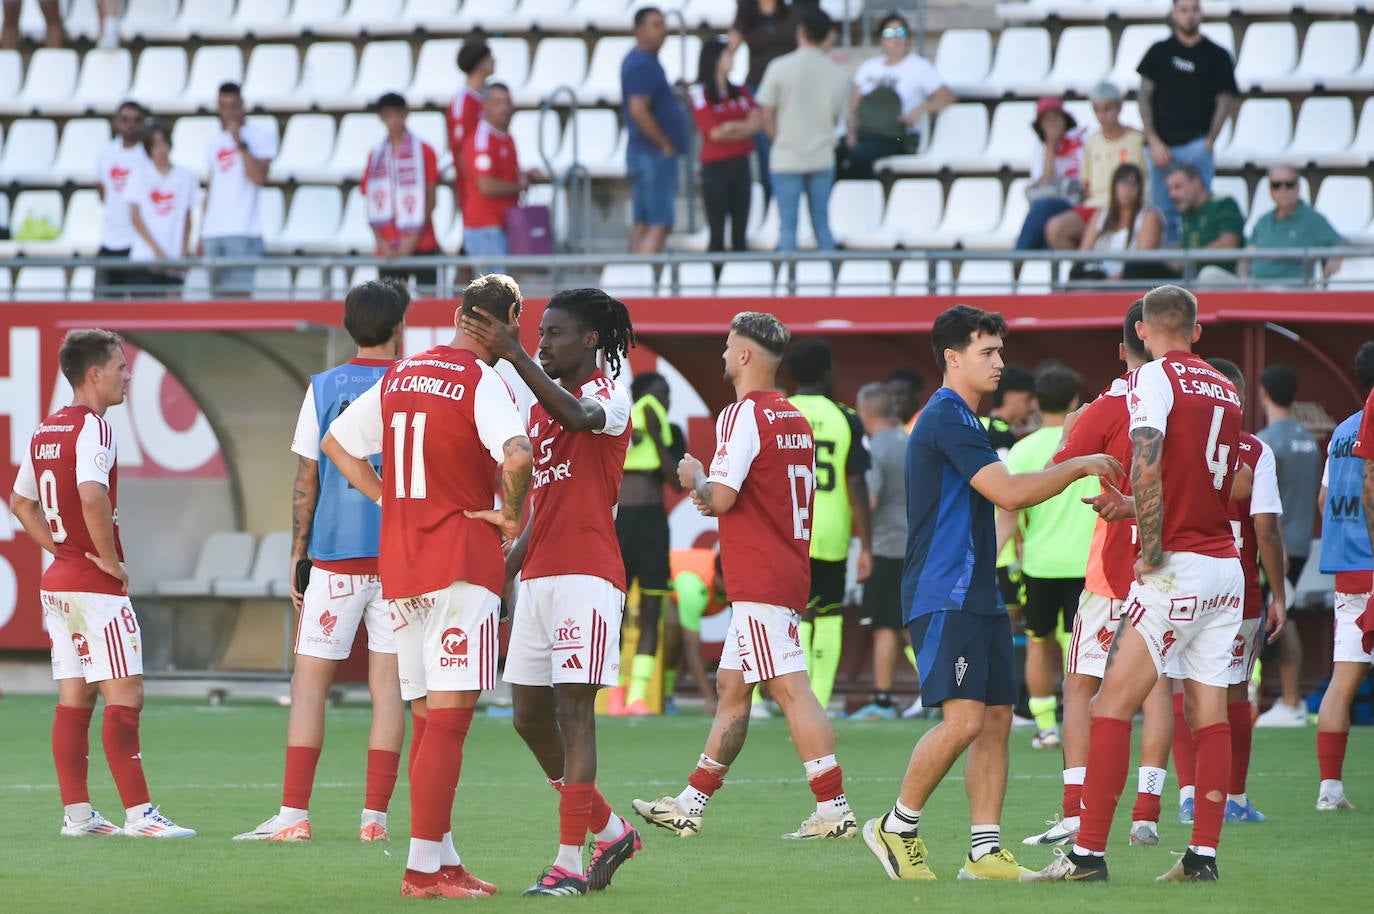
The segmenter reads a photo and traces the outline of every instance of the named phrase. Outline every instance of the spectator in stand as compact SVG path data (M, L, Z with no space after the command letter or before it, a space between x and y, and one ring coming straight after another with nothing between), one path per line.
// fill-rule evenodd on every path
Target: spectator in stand
M547 180L538 170L521 171L513 138L508 134L513 108L508 87L498 82L487 83L484 95L483 118L465 139L461 157L464 188L464 248L469 256L479 258L507 256L506 213L519 204L519 197L531 184ZM504 272L499 261L484 261L478 266L483 273Z
M102 147L97 160L97 191L104 203L99 258L128 258L134 237L125 194L129 179L148 164L148 157L143 144L144 123L147 113L140 103L125 100L117 109L113 122L117 136ZM94 287L97 299L117 294L118 287L128 284L125 271L115 268L99 268L96 273Z
M1105 254L1130 250L1155 250L1160 247L1163 233L1163 219L1158 211L1144 200L1144 169L1132 161L1117 166L1112 174L1109 201L1090 222L1080 244L1080 250L1095 250ZM1072 278L1119 280L1127 276L1127 265L1124 261L1105 259L1096 263L1087 263L1075 266ZM1149 271L1132 269L1133 275Z
M155 265L157 261L185 259L189 248L192 208L200 204L202 193L198 177L187 168L173 164L170 158L172 147L170 130L165 124L154 122L148 126L143 140L149 163L130 175L123 199L127 202L127 216L134 234L130 256L131 263L142 265L140 269L131 270L128 284L138 297L169 297L178 293L184 279L184 271Z
M1173 0L1170 16L1172 35L1150 47L1136 69L1140 76L1139 107L1149 151L1150 200L1160 208L1165 220L1167 245L1178 243L1183 228L1165 184L1173 168L1186 163L1194 166L1209 189L1215 172L1213 146L1227 118L1231 115L1238 95L1231 54L1199 32L1202 19L1201 0Z
M901 423L909 436L920 412L922 401L921 393L924 387L924 380L918 372L908 367L899 367L891 371L886 382L893 399L893 407Z
M868 60L860 65L854 76L845 136L837 152L837 177L844 179L870 179L874 177L873 163L881 157L916 153L927 114L938 113L958 99L931 63L913 51L908 24L901 15L891 12L882 19L877 29L882 55Z
M1296 168L1285 165L1271 168L1268 173L1269 189L1276 208L1261 217L1253 228L1250 243L1253 248L1289 248L1341 246L1346 241L1320 213L1300 198L1299 174ZM1305 272L1303 261L1295 259L1265 259L1246 263L1252 277L1261 281L1304 280L1310 278ZM1335 275L1341 266L1338 257L1323 261L1322 274L1327 277Z
M266 182L270 163L277 153L277 138L275 133L260 125L247 123L244 103L238 83L226 82L218 90L217 110L222 129L213 136L207 151L209 179L197 253L212 257L257 258L264 254L258 188ZM252 290L254 267L214 268L209 274L213 294L246 294Z
M730 84L729 75L735 56L724 37L704 42L699 59L698 82L691 89L693 116L702 138L701 159L702 194L710 233L708 252L725 251L725 221L730 219L732 252L747 251L746 233L751 205L751 180L749 160L762 119L750 89Z
M1082 201L1084 188L1080 178L1083 165L1086 132L1066 110L1060 98L1047 96L1038 100L1032 128L1041 144L1032 159L1030 169L1030 183L1026 190L1030 206L1015 247L1021 250L1037 250L1047 248L1046 227L1052 217L1072 209Z
M464 87L455 95L446 112L448 148L455 167L455 193L459 209L463 209L463 185L461 166L461 153L465 138L474 131L482 116L484 101L484 86L494 73L495 59L488 45L481 38L471 38L464 42L457 56L458 69L465 75Z
M737 50L741 43L747 47L749 54L749 67L745 82L751 94L757 97L766 68L778 57L796 50L797 15L793 5L786 0L739 0L735 19L728 36L731 50ZM758 176L767 200L771 198L772 188L769 166L771 139L761 129L754 137L758 163Z
M382 95L377 104L378 115L386 129L386 135L369 154L360 184L360 191L366 200L368 220L376 242L376 254L385 261L423 256L436 256L440 253L432 219L439 175L436 150L407 128L408 105L402 95L391 92ZM385 268L379 269L379 278L397 280L403 284L413 275L419 287L437 286L437 268Z
M3 22L0 26L0 50L19 50L21 42L20 19L24 0L2 0L3 10ZM59 0L39 0L38 6L44 18L46 26L44 45L50 48L61 48L67 44L67 37L63 23Z
M621 72L624 120L628 130L627 173L632 185L633 221L629 242L629 252L651 254L661 252L674 221L678 179L678 157L688 146L687 120L657 56L668 34L663 13L656 6L638 8L633 19L636 45L623 61Z
M1214 195L1209 191L1197 166L1185 163L1174 167L1168 176L1166 186L1167 194L1180 218L1181 232L1181 247L1185 250L1214 249L1237 249L1244 245L1244 218L1236 201L1228 196ZM1234 282L1237 277L1236 261L1227 260L1196 263L1196 279L1205 282Z
M1058 250L1080 249L1087 228L1108 205L1115 191L1116 170L1123 164L1136 165L1141 176L1146 173L1147 165L1144 149L1144 133L1121 123L1120 119L1123 103L1123 93L1114 83L1103 81L1091 89L1090 98L1100 128L1085 139L1080 180L1084 187L1085 199L1081 205L1054 216L1046 225L1045 236L1050 248ZM1138 194L1140 204L1145 202L1143 187Z
M772 140L769 166L780 219L779 252L795 252L801 194L805 191L818 249L826 252L835 248L828 221L828 203L835 176L833 138L846 112L850 79L823 49L833 30L832 18L818 7L808 6L801 10L796 32L799 49L774 60L765 71L757 102L762 106L765 131Z

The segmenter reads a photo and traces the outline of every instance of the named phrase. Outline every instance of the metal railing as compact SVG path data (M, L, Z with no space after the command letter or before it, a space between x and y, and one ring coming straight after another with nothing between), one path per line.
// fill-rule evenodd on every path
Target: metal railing
M568 252L586 251L586 242L590 235L591 187L589 170L581 163L578 113L579 105L576 90L572 85L564 84L554 89L544 100L539 111L538 134L539 154L555 192L550 207L551 227L558 225L559 189L563 190L567 211L567 227L562 244ZM560 97L567 97L569 104L568 130L571 134L571 161L566 171L560 174L553 159L545 145L546 135L544 124L547 117L558 118L557 102Z

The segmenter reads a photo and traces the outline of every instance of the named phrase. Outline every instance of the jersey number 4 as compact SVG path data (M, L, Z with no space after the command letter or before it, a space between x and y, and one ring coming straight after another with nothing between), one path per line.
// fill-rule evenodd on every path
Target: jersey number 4
M58 506L58 486L55 474L52 470L46 470L38 477L40 506L45 519L49 527L52 539L55 544L63 543L68 536L61 518Z
M794 525L794 540L810 541L810 513L815 477L810 466L793 464L788 466L789 487L792 500L792 509Z
M1222 489L1226 475L1230 468L1228 459L1231 449L1229 445L1221 445L1218 441L1224 414L1224 408L1220 406L1214 406L1211 425L1205 451L1207 466L1212 474L1212 481L1214 488L1218 491Z
M393 433L393 455L395 494L396 499L424 499L427 495L424 450L424 439L428 413L418 412L413 415L398 411L392 415L390 426ZM409 467L409 492L406 485L407 463ZM407 460L407 445L409 445L409 459ZM407 436L407 426L412 434Z

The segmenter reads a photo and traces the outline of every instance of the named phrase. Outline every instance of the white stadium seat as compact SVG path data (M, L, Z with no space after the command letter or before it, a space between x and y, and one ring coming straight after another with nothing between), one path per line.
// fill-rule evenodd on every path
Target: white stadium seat
M593 51L587 73L578 94L580 104L606 103L618 105L621 101L620 69L624 58L634 46L634 38L622 36L612 36L599 39Z
M367 220L366 201L358 186L348 192L339 229L335 237L328 242L332 253L352 253L369 254L374 251L375 241L371 228ZM436 210L434 219L436 230L447 225L436 201ZM449 190L447 197L451 208L452 194L448 187L442 187L435 190ZM451 220L451 211L446 217Z
M1374 83L1374 34L1371 35L1365 48L1363 57L1355 71L1346 75L1328 75L1323 80L1323 84L1328 91L1354 91L1358 92L1367 91L1370 85Z
M1215 158L1218 166L1224 168L1240 168L1247 164L1270 160L1282 153L1292 140L1292 107L1286 99L1261 98L1244 100L1236 117L1230 141L1223 146L1219 141Z
M322 108L337 110L360 110L374 104L381 95L387 92L404 92L411 82L413 64L409 42L396 41L371 41L363 45L356 78L350 89L337 89L320 97L318 101Z
M475 3L465 0L462 10L463 19L486 32L508 32L515 33L528 31L531 24L528 17L521 14L519 0L481 0Z
M157 22L150 21L141 28L141 34L145 40L170 43L183 42L194 36L203 36L205 28L224 22L230 18L234 7L234 0L183 0L179 13L175 18Z
M144 36L146 28L156 28L175 21L180 5L180 0L126 0L120 20L120 35L126 42Z
M628 31L632 26L633 11L640 5L632 0L580 0L575 8L583 21L583 27L589 26L604 31Z
M1289 75L1260 75L1259 86L1267 93L1292 92L1310 92L1314 86L1326 86L1332 78L1349 77L1360 63L1360 47L1358 26L1354 21L1336 22L1318 21L1308 28L1296 69Z
M935 67L947 84L959 97L980 97L986 87L986 78L991 68L992 52L992 41L990 32L985 29L948 29L942 33L934 62Z
M227 45L202 46L192 58L190 70L186 85L179 98L168 99L160 103L161 109L178 113L188 113L200 111L215 111L219 86L226 82L242 83L243 74L243 55L240 47Z
M1049 34L1045 29L1036 27L1024 28L1017 27L1004 30L1000 34L987 83L992 90L998 93L1036 94L1028 89L1023 92L1023 87L1043 85L1049 72L1051 59Z
M1234 30L1229 23L1222 21L1204 21L1200 27L1200 32L1227 51L1234 60L1236 53Z
M583 82L587 72L587 44L580 38L557 37L542 39L537 46L528 79L522 86L512 87L513 99L518 106L538 106L556 89L562 86L569 86L575 92ZM566 104L569 99L565 96L560 98L560 104Z
M997 225L991 230L985 233L966 234L960 240L964 248L984 250L1008 250L1013 249L1029 209L1029 203L1025 192L1029 182L1029 178L1016 178L1007 189L1005 205Z
M9 107L19 94L23 80L23 67L21 55L18 51L8 50L0 50L0 110L6 111L15 110Z
M404 0L354 0L343 15L332 21L319 23L313 27L316 34L345 38L355 38L362 35L399 35L411 31L411 25L404 17Z
M878 229L881 223L884 209L884 194L881 182L874 180L841 180L834 183L828 206L828 217L833 238L838 246L846 247L852 236L871 237Z
M462 45L462 39L429 39L422 44L417 58L413 81L405 93L411 106L432 105L445 108L461 87L465 76L457 67L456 57Z
M545 33L564 31L579 31L586 28L586 22L581 17L575 0L521 0L519 11L522 16L528 17L531 27Z
M512 118L509 129L509 135L514 142L518 159L523 170L535 167L548 171L542 152L553 158L557 154L562 138L561 127L556 113L550 112L542 117L540 111L526 110L516 112Z
M328 246L329 240L336 235L342 220L342 198L338 187L308 185L297 188L289 205L285 226L272 242L276 253L291 253L296 251L313 252Z
M651 297L656 294L656 283L653 265L640 263L608 263L602 267L597 285L609 294L618 298L630 298Z
M777 251L780 234L780 219L776 197L768 202L763 218L755 230L749 233L748 243L751 250L760 251ZM797 234L797 249L802 250L814 250L817 246L813 227L811 223L808 199L804 194L800 199Z
M979 178L957 178L952 182L940 224L933 232L922 235L912 233L907 239L907 248L938 248L951 247L966 236L986 235L996 228L1002 215L1003 199L1001 184L997 178L983 177Z
M980 154L976 152L961 158L959 167L963 170L993 171L1006 166L1020 173L1028 170L1031 160L1038 152L1040 144L1032 128L1036 103L1028 101L1003 102L997 105L993 113L991 126L986 147Z
M530 66L530 44L523 38L507 38L488 38L487 43L491 51L495 66L494 79L505 84L513 89L524 84L527 80ZM459 86L454 85L455 92Z
M76 88L68 99L47 101L43 107L44 113L57 114L112 113L119 103L129 97L133 69L131 56L126 49L89 51L83 58Z
M1291 144L1279 156L1273 157L1272 161L1290 162L1298 166L1314 163L1324 167L1359 166L1366 164L1359 155L1351 151L1355 130L1354 108L1349 98L1330 96L1307 98L1300 108Z
M23 87L16 99L0 102L0 110L18 113L43 112L50 103L58 107L69 103L76 87L78 72L78 57L76 51L64 48L54 49L45 47L34 51L29 60Z
M1153 44L1170 36L1169 28L1161 24L1130 24L1123 29L1117 49L1115 60L1109 79L1125 92L1138 90L1140 78L1136 70L1144 55Z
M773 296L775 291L774 285L776 280L773 264L769 262L732 260L725 262L720 271L716 292L717 296L744 298Z
M569 121L562 135L562 141L554 160L554 168L560 174L564 173L576 162L586 168L591 175L599 176L618 165L623 170L623 158L617 163L614 158L621 130L617 114L610 109L587 109L579 108ZM574 138L577 148L574 153Z
M1230 197L1235 200L1243 215L1247 215L1250 197L1246 180L1238 176L1216 176L1210 188L1212 195L1220 197Z
M821 260L802 260L793 262L791 272L784 266L780 271L777 289L779 294L792 294L804 297L827 297L835 295L835 268L832 262Z
M462 17L462 0L407 0L405 11L405 19L420 31L432 33L461 33L471 28L470 23Z
M1368 98L1363 104L1354 140L1351 145L1348 155L1355 160L1357 165L1365 165L1374 160L1374 98Z
M157 111L180 99L185 88L188 72L188 55L182 47L154 47L146 47L140 54L129 95L151 110Z
M293 0L289 15L273 22L264 22L258 25L256 35L261 38L298 38L304 31L313 34L317 27L337 21L344 14L348 0Z
M1015 280L1012 264L1004 260L963 261L958 272L957 295L999 295L1012 293Z
M694 34L689 34L684 42L682 37L670 33L658 55L670 85L681 81L691 83L696 81L701 45L701 38Z
M95 190L85 188L75 191L67 201L61 235L58 240L65 248L60 256L75 256L90 257L95 256L101 247L103 204Z
M63 130L51 171L52 179L57 182L70 181L82 184L90 184L96 179L96 160L100 150L111 138L111 123L103 118L81 118L68 121Z
M239 578L219 578L212 583L212 593L216 596L245 599L269 597L273 595L273 586L279 581L287 581L293 571L290 564L292 534L288 531L277 531L266 534L260 541L249 574Z
M196 174L199 180L204 181L208 176L207 150L211 139L221 128L219 120L216 116L189 116L177 119L172 129L172 147L171 160L176 164L186 167Z
M353 45L346 42L313 42L307 48L298 85L282 86L280 92L254 101L269 109L306 110L324 97L346 92L355 82L357 55Z
M294 114L288 119L279 150L269 169L269 179L273 181L298 180L317 180L320 170L326 166L334 150L336 129L334 119L331 115L316 113Z
M23 266L18 269L14 284L13 293L15 301L55 302L68 300L66 268L51 266Z
M1294 25L1288 22L1261 22L1251 24L1245 33L1239 56L1236 62L1235 77L1239 88L1244 92L1256 87L1265 79L1282 78L1291 74L1296 66L1298 57L1297 34Z
M370 151L380 142L382 135L382 126L375 115L358 113L345 114L339 123L332 153L323 165L303 166L297 169L296 180L314 183L331 184L360 179Z
M883 227L897 235L898 243L907 248L920 247L922 239L934 233L940 223L943 212L942 190L938 181L925 179L904 179L894 183L890 190Z
M263 230L262 238L271 239L280 233L285 221L285 206L283 189L277 187L268 186L259 189L259 212Z
M16 182L27 183L45 181L50 173L58 145L58 132L54 121L41 118L12 121L3 151L0 155L0 183Z
M986 105L979 103L955 103L936 115L931 138L924 152L918 155L890 157L884 161L883 169L898 174L933 174L947 168L959 170L961 164L980 156L987 146L989 129Z
M689 261L664 265L659 275L659 294L689 297L708 297L714 294L715 286L714 266L708 262Z
M246 106L266 109L261 100L294 92L300 78L300 58L296 48L288 44L261 44L253 47L248 60L242 90Z
M442 113L434 111L412 111L407 118L407 128L422 140L433 148L440 163L444 161L447 149L447 129L445 117ZM383 127L378 120L377 141L381 139Z
M836 296L887 296L893 293L893 276L890 262L883 260L846 260L840 264L836 276Z
M1070 91L1084 96L1112 70L1112 53L1111 36L1105 26L1078 26L1063 29L1055 48L1054 63L1047 80L1047 86L1054 95Z
M291 0L238 0L232 17L219 21L200 25L200 34L210 40L237 40L249 35L261 37L264 29L282 23L287 19L291 6Z
M1359 243L1367 240L1371 222L1374 218L1374 210L1371 199L1372 194L1370 178L1362 176L1337 176L1325 177L1319 187L1313 205L1345 239Z

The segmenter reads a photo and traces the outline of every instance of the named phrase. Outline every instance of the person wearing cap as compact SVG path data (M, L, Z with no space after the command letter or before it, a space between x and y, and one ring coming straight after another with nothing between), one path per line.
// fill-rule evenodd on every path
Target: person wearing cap
M1042 145L1031 161L1029 186L1026 191L1030 207L1016 244L1018 250L1040 250L1046 247L1045 229L1050 219L1078 205L1084 196L1080 175L1083 167L1086 128L1080 127L1058 97L1047 96L1038 100L1032 128Z
M933 64L912 51L909 26L901 15L892 11L881 20L875 33L883 54L863 62L855 72L845 133L837 151L837 177L841 179L872 179L874 161L882 157L916 153L927 115L937 113L958 99Z
M1107 80L1095 85L1089 96L1100 129L1089 134L1084 142L1083 159L1079 178L1084 188L1085 197L1081 204L1050 219L1045 228L1045 237L1049 247L1058 250L1073 250L1079 248L1087 227L1111 201L1116 170L1122 164L1137 165L1142 175L1146 173L1145 138L1141 131L1122 123L1120 119L1124 97L1120 88Z
M376 254L384 260L438 255L439 249L432 219L439 176L435 149L407 128L408 106L404 97L395 91L381 95L376 106L378 114L387 134L369 154L359 189L365 200L368 221L374 236ZM437 269L383 268L379 270L380 278L406 282L413 275L420 286L434 287L437 283Z

